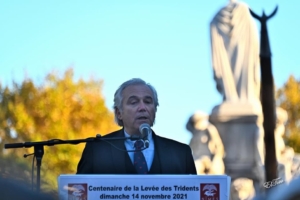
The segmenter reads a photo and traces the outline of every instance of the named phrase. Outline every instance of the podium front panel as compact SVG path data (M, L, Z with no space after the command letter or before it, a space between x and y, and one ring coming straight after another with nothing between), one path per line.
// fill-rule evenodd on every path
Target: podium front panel
M184 199L189 200L229 200L230 184L230 177L225 175L60 175L58 178L58 189L60 200L92 200L103 199L107 200L116 199L127 199L136 200L145 199L166 200L164 199L180 200Z

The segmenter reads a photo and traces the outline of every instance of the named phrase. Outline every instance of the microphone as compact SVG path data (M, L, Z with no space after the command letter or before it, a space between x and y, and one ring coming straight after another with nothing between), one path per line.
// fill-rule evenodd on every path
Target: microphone
M144 142L145 148L148 148L150 143L148 137L149 133L150 135L151 133L152 132L149 124L145 123L144 123L140 125L139 130L141 134L141 138Z

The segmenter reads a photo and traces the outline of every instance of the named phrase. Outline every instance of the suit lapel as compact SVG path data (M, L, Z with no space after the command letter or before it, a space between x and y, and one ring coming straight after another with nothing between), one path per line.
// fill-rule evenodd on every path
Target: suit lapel
M128 156L129 159L128 153L126 152L126 148L124 144L124 140L116 140L112 142L111 142L114 146L111 145L111 153L115 169L116 173L119 174L126 174L126 167L125 163ZM124 137L124 130L122 129L113 137Z
M162 174L168 174L169 170L170 172L170 167L168 166L172 166L173 161L170 158L170 148L169 150L163 141L160 137L155 135L154 132L152 132L155 145L155 151L157 152L158 158L160 162L161 170Z

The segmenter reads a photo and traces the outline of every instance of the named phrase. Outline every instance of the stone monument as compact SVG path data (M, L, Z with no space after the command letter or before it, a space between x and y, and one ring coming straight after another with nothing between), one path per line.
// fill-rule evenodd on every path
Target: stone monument
M186 125L187 130L188 130L192 133L192 137L189 144L192 150L195 163L197 171L197 174L212 174L217 175L224 174L224 164L223 160L224 156L224 147L218 132L215 126L208 122L208 116L205 112L197 111L190 117Z
M253 181L256 193L262 189L264 178L263 164L264 160L264 145L263 140L264 132L262 126L262 109L260 101L259 52L259 45L258 32L254 21L249 11L249 7L244 3L231 0L228 4L219 11L213 18L210 24L211 41L212 61L213 70L217 88L222 96L223 100L221 104L214 107L209 117L209 121L217 128L224 146L225 154L224 161L225 169L225 173L231 177L233 181L240 178L247 178Z
M288 183L289 182L293 179L293 175L295 174L293 171L293 167L295 163L294 160L297 156L293 148L286 146L283 137L285 133L285 125L288 119L288 115L286 110L282 109L281 107L277 107L276 110L276 121L275 136L276 156L278 164L278 177L279 177L284 181Z

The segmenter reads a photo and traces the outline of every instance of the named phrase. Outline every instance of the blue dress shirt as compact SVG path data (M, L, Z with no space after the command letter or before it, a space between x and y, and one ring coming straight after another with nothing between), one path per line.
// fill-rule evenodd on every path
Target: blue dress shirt
M154 155L154 143L152 135L152 133L151 132L148 136L149 143L149 147L148 148L143 150L142 152L144 155L145 159L147 163L148 171L150 170L153 161ZM128 151L131 150L135 150L134 145L134 143L135 141L128 139L124 141L125 145L125 146ZM128 154L133 164L134 156L134 152L128 152ZM130 136L124 129L124 133L125 137L130 137Z

